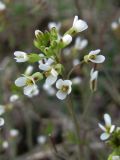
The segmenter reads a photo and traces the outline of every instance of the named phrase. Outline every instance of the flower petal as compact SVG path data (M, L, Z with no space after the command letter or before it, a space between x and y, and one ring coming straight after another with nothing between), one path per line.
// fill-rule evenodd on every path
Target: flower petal
M64 81L62 79L58 79L60 80L57 80L56 84L56 88L61 89L62 86Z
M5 122L3 118L0 118L0 127L4 125Z
M110 129L110 133L112 133L114 131L115 127L115 125L112 125Z
M46 83L45 81L46 84L51 86L52 85L56 82L57 78L57 76L50 75L50 77L49 75L46 79Z
M59 90L56 94L57 98L61 100L65 99L67 95L68 94Z
M25 77L20 77L15 80L15 85L19 87L22 87L26 85L27 78Z
M95 50L93 50L89 52L89 55L95 55L99 54L101 50L99 49Z
M90 81L92 81L96 79L97 79L98 75L98 71L94 71L94 69L92 67L90 74L91 78L90 76Z
M105 125L109 127L111 126L111 119L110 115L106 113L105 115L104 113L104 117Z
M107 140L110 136L110 134L106 133L102 133L100 137L101 140Z
M41 64L39 65L39 69L40 69L44 71L48 71L50 68L50 66L45 64Z
M95 59L89 59L91 62L96 63L103 63L105 61L105 57L102 55L98 55L98 57L97 55Z
M102 124L98 123L98 125L102 130L106 132L106 129Z

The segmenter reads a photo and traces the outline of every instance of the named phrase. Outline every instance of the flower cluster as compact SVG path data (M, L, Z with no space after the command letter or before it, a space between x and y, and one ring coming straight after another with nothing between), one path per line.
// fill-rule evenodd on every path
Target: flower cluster
M33 63L38 62L38 67L39 71L34 73L31 72L33 72L33 68L29 66L25 73L15 80L15 84L17 87L21 87L23 88L23 92L26 96L31 97L32 97L39 94L39 89L37 84L40 80L42 84L43 83L43 79L45 80L42 88L52 95L56 92L56 95L58 99L62 100L64 99L71 93L72 89L72 81L70 80L69 73L65 77L64 70L65 72L65 67L62 63L61 58L62 58L61 51L63 49L69 45L72 42L73 36L87 29L88 27L87 23L84 21L78 18L78 16L75 16L72 26L62 37L60 33L59 33L61 25L60 23L54 23L52 22L48 24L49 31L45 31L44 33L39 30L35 30L35 36L34 45L39 49L41 53L40 54L32 53L28 53L21 51L15 51L14 54L16 62L21 63L28 62ZM92 51L87 55L86 54L83 58L84 63L88 63L91 62L95 64L102 63L104 62L105 58L103 55L98 55L99 51L100 52L99 48L98 50ZM74 52L77 52L82 50L87 46L88 42L87 40L79 37L77 37L75 41L74 48ZM96 89L96 81L98 73L98 71L94 71L94 67L91 73L91 89L95 91ZM75 67L81 63L81 60L80 60L76 58L73 61L73 67ZM56 86L57 92L55 91L54 86ZM52 92L49 91L52 90Z

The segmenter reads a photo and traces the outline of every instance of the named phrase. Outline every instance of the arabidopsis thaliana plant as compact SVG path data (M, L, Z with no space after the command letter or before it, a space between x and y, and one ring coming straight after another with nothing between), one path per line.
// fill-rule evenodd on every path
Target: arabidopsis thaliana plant
M75 41L75 49L78 50L82 50L87 46L88 42L88 40L87 39L83 39L83 40L79 37L77 37Z
M20 51L15 51L14 54L15 58L13 58L17 61L16 62L20 63L28 61L29 57L28 59L27 53Z
M105 61L105 57L102 55L97 55L100 53L100 49L98 49L96 50L90 51L88 55L84 56L84 60L86 63L90 61L94 63L103 63Z
M99 123L100 124L98 124L100 128L105 132L101 134L100 139L103 140L107 140L110 136L113 131L114 131L115 127L116 126L111 124L111 119L110 115L106 113L105 115L104 113L104 116L105 126Z
M65 80L59 79L56 83L56 88L59 89L56 94L57 98L61 100L65 99L67 96L68 95L71 93L72 87L71 88L72 82L69 80Z
M76 17L75 15L72 28L75 32L79 33L77 32L81 32L87 29L88 27L87 23L84 21L80 19L79 20L77 15Z
M97 69L95 72L94 68L92 68L90 74L90 88L92 91L96 91L97 87L97 83L98 73Z

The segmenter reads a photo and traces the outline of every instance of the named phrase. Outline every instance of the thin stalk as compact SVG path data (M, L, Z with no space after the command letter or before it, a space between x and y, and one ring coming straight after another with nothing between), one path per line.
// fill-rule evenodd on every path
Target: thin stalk
M80 130L77 118L75 113L73 104L72 99L72 97L70 96L68 97L67 106L69 111L71 115L74 125L76 133L76 137L78 144L78 159L80 160L81 158L79 157L83 157L81 155L81 148L82 150L80 135Z
M69 72L67 78L69 79L72 73L76 68L81 66L84 62L84 60L80 62L81 63L77 65L72 68Z

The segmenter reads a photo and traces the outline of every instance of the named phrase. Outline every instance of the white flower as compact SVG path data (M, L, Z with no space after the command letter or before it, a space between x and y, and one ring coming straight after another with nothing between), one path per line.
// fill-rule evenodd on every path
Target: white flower
M14 54L15 58L13 59L17 60L15 61L19 63L28 61L29 57L28 59L27 53L20 51L15 51Z
M19 96L16 94L12 94L14 95L10 96L9 100L11 101L9 102L14 102L19 99Z
M83 40L79 37L77 37L75 41L75 49L79 50L83 50L87 45L88 44L88 40L87 39L83 39Z
M87 23L84 21L80 19L79 20L77 15L76 17L75 15L72 28L77 32L81 32L87 29L88 27Z
M104 126L101 124L100 123L98 124L100 128L105 132L101 134L100 139L103 140L107 140L110 136L113 131L114 131L115 127L116 126L111 124L111 119L110 115L106 113L105 115L104 113L104 116L105 126Z
M55 95L55 89L51 86L46 84L46 83L43 85L43 89L47 92L47 94L51 96Z
M5 150L6 149L10 146L9 145L8 141L3 141L2 146Z
M3 118L0 118L0 127L2 127L3 126L5 122Z
M6 9L6 5L2 2L0 0L0 11L2 11Z
M120 25L116 22L112 22L111 24L111 28L112 30L116 30L119 26Z
M79 85L82 81L83 80L79 77L76 77L72 79L73 86L74 85Z
M52 65L54 61L54 60L50 58L47 60L48 59L44 59L40 61L39 62L39 69L43 70L44 72L44 76L45 74L46 79L45 83L50 86L56 82L58 74L56 70L54 69Z
M5 112L5 106L4 105L0 105L0 115L4 114Z
M24 87L23 91L26 96L31 97L35 95L38 95L39 91L37 85L36 85L33 77L31 76L22 76L24 77L19 77L19 78L15 80L15 85L19 87Z
M94 68L92 68L90 74L90 88L92 91L96 91L97 87L97 83L98 73L97 69L95 72Z
M118 155L114 155L116 156L112 156L112 160L120 160L120 156Z
M68 34L67 34L63 36L62 39L63 42L65 46L70 44L72 41L72 36Z
M30 98L39 94L39 90L37 86L38 85L32 85L24 87L24 94L29 97L30 97Z
M59 79L56 83L56 88L60 89L59 90L56 94L57 98L61 100L65 99L67 96L68 95L71 93L72 87L71 89L72 82L69 80L65 80Z
M97 55L100 53L100 49L98 49L96 50L90 51L88 55L84 56L84 60L86 63L90 61L94 63L103 63L105 61L105 57L102 55Z
M49 22L48 25L49 30L50 30L55 27L58 31L59 31L61 27L61 23Z
M76 59L73 60L73 66L79 65L80 64L80 60L76 58Z
M29 76L30 75L32 74L33 70L33 66L29 65L26 69L25 71L25 75Z
M18 136L19 132L17 129L11 129L10 131L10 135L11 137L15 137Z
M45 144L46 140L46 137L42 135L40 136L38 136L37 139L38 144Z

